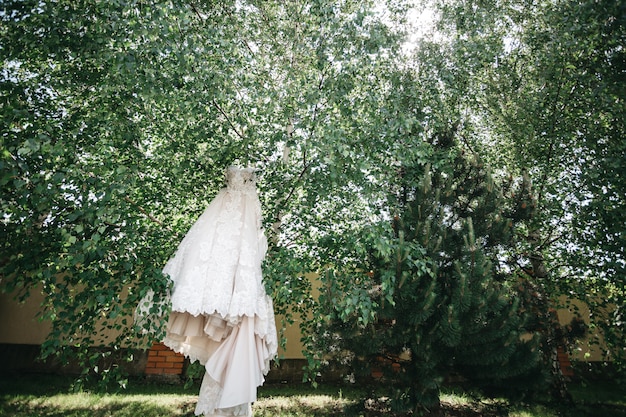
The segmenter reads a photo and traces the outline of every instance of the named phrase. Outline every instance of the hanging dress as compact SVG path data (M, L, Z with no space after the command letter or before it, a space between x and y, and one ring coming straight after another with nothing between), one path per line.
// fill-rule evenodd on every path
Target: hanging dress
M226 184L184 237L175 254L167 263L163 271L173 282L171 297L171 311L163 343L175 351L203 364L206 370L202 383L195 414L209 416L251 416L251 402L256 401L256 389L262 384L277 350L277 339L272 300L266 293L262 280L261 264L267 249L267 241L262 229L261 207L256 188L254 169L231 167L226 170Z

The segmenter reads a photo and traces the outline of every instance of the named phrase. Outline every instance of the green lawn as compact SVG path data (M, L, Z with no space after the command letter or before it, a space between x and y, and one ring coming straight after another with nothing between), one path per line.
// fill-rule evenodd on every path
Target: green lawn
M54 417L158 417L193 416L198 389L197 385L186 390L179 385L154 384L136 381L126 390L118 393L70 392L72 378L48 375L13 375L0 375L0 416L29 417ZM554 404L511 405L503 401L479 399L454 391L442 392L443 414L449 417L626 417L626 390L618 384L605 384L586 385L572 384L570 388L576 402L576 407L565 407ZM357 388L325 385L315 389L307 385L293 384L265 386L259 390L259 398L254 407L254 416L259 417L318 417L340 415L346 417L378 415L360 406L358 400L360 393Z

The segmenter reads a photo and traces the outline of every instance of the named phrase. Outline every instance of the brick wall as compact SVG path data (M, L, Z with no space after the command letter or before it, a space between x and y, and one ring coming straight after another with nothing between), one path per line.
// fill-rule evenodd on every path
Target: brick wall
M149 351L145 371L146 375L164 376L167 375L182 375L185 361L184 356L173 351L162 343L155 343Z
M154 343L148 353L145 371L145 375L164 378L175 378L183 374L185 359L184 355L176 353L162 343ZM301 361L288 361L281 361L281 367L272 366L272 370L267 377L270 382L301 379L302 365ZM564 348L559 347L558 352L558 360L564 376L569 377L575 376L574 374L570 360ZM382 377L382 370L377 368L372 370L372 377L378 379ZM399 363L392 363L394 370L399 370L400 366ZM299 365L293 369L289 366L291 362L295 362ZM378 358L381 363L392 362L382 358Z
M557 356L561 370L563 376L568 377L573 377L574 373L571 362L569 356L564 347L559 346L557 350Z

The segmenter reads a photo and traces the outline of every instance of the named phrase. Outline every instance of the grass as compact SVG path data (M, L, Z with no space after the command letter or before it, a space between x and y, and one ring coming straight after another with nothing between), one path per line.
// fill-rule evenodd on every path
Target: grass
M193 416L198 390L197 385L186 390L180 385L169 385L134 381L127 390L111 393L100 393L87 391L71 393L72 378L52 375L0 375L0 416L31 417L158 417ZM587 386L577 383L569 387L577 405L568 407L554 403L539 404L510 404L502 400L479 398L465 393L452 390L441 392L443 416L451 417L626 417L626 389L618 384L596 383ZM323 385L316 389L305 384L265 386L259 389L259 397L253 408L255 417L322 417L339 415L349 417L382 415L361 406L362 391L354 387Z

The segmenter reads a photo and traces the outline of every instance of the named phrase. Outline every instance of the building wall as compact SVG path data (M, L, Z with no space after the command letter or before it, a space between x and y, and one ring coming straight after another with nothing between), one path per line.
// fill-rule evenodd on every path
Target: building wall
M34 291L25 303L18 303L11 294L0 294L0 344L11 344L40 345L45 339L51 328L50 323L39 321L39 316L40 306L44 299L43 294Z
M581 317L587 325L589 325L591 313L589 307L583 302L576 300L570 300L564 296L560 298L559 303L565 307L557 309L557 313L559 320L562 325L567 325L576 317ZM593 343L590 337L589 337L585 340L580 341L574 350L570 354L571 360L588 361L603 361L602 348L604 346Z
M23 303L16 302L11 294L0 294L0 344L38 345L42 344L51 329L50 323L39 320L41 307L44 297L42 293L33 291L30 297ZM284 359L303 359L302 348L298 322L286 327L284 334L287 340L286 348L279 351L280 357ZM116 335L112 329L104 334L104 339L114 339ZM282 326L282 319L279 315L276 319L278 329Z
M51 328L50 324L39 320L40 305L44 300L43 294L34 291L25 303L19 303L9 294L0 294L0 344L33 345L40 345L45 339ZM286 340L286 348L279 351L279 358L284 359L303 359L303 347L300 338L299 324L297 320L293 325L286 326L284 333ZM574 301L566 308L559 309L558 314L560 322L567 325L577 313L589 324L590 310L583 302ZM599 346L583 341L572 353L571 357L575 360L596 361L602 360L602 352ZM277 316L277 329L283 327L282 318ZM110 331L107 337L115 337L114 332ZM566 298L560 301L565 305Z

